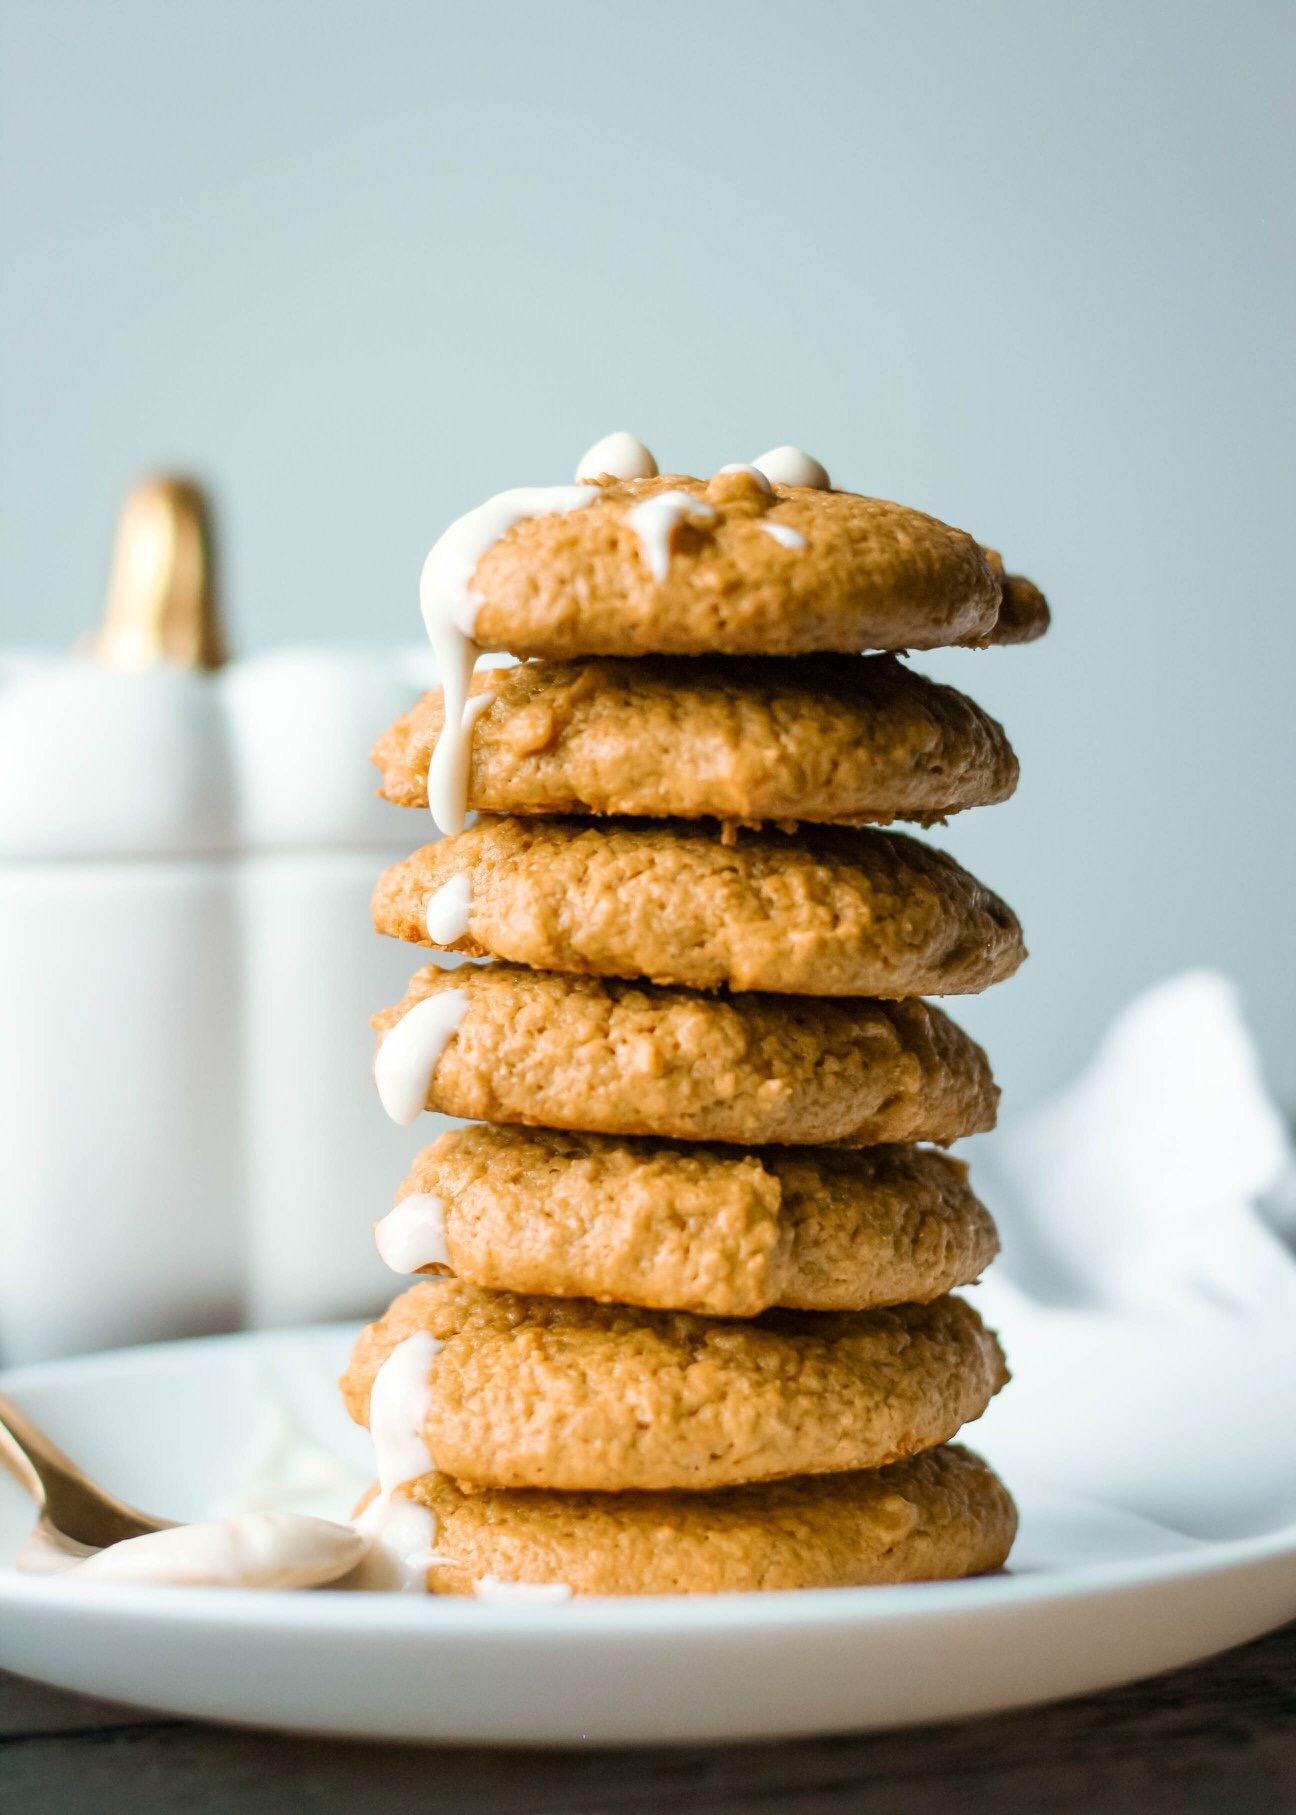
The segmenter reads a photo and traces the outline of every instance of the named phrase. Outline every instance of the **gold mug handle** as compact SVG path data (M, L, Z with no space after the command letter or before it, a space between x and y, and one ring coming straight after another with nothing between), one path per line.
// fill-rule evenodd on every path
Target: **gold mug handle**
M211 513L204 493L193 480L177 475L161 475L139 482L126 497L118 522L103 623L98 633L87 643L87 653L108 666L136 670L163 663L204 670L220 666L225 658L218 612Z

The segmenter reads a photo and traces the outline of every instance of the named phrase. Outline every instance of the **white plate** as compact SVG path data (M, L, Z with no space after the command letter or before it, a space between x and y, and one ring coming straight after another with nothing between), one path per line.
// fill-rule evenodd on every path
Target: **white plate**
M1185 1663L1263 1632L1296 1615L1296 1525L1201 1538L1192 1506L1176 1524L1058 1490L1057 1456L1033 1487L1021 1465L1032 1446L1066 1448L1056 1414L1030 1432L1025 1393L1015 1422L985 1446L1006 1471L1023 1507L1022 1530L1009 1575L958 1584L751 1596L583 1601L531 1609L416 1596L94 1587L20 1575L9 1566L31 1514L16 1486L0 1474L0 1665L58 1685L179 1714L314 1732L439 1741L562 1744L725 1740L853 1730L976 1714L1081 1693ZM156 1512L186 1519L249 1504L290 1504L343 1516L366 1468L366 1439L342 1418L334 1387L351 1332L336 1328L165 1345L13 1371L0 1385L113 1490Z

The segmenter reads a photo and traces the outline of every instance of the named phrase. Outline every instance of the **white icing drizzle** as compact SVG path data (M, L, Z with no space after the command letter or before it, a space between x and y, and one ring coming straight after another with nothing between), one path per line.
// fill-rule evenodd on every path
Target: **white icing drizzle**
M473 672L480 650L472 639L462 636L455 624L447 620L438 630L432 630L426 603L422 606L443 691L444 717L442 729L431 756L427 784L428 805L434 823L441 832L452 833L463 830L467 814L468 776L472 729L483 706L472 712L468 695ZM488 695L478 695L478 700L490 700Z
M469 875L465 873L453 876L428 897L425 909L425 924L430 939L439 946L451 946L467 934L471 899L471 881Z
M55 1534L24 1546L18 1567L76 1581L295 1589L334 1583L349 1589L425 1591L427 1569L436 1562L454 1562L435 1552L436 1520L431 1511L399 1490L409 1482L436 1470L423 1433L431 1392L431 1368L442 1344L428 1332L418 1332L398 1344L378 1371L370 1394L369 1421L379 1477L379 1492L351 1526L294 1513L266 1511L175 1527L93 1551Z
M15 1556L15 1568L21 1573L50 1575L67 1573L83 1560L98 1554L96 1547L84 1545L39 1522L23 1539Z
M801 533L789 525L765 519L759 522L757 527L787 549L803 549L806 545L806 539Z
M421 1590L426 1587L426 1570L437 1559L434 1547L437 1521L429 1509L395 1491L406 1483L436 1469L427 1447L424 1428L431 1390L430 1369L442 1343L428 1332L418 1332L399 1343L376 1373L370 1395L369 1424L379 1477L379 1493L355 1522L359 1530L379 1541L396 1564L396 1586Z
M427 1094L440 1057L461 1023L470 1002L467 990L450 988L421 999L387 1032L378 1049L373 1073L382 1105L391 1119L404 1127L412 1123L426 1106Z
M576 481L594 480L605 474L623 480L656 477L659 469L654 456L644 444L626 431L615 431L603 437L587 450L576 468Z
M402 1494L389 1498L378 1494L354 1522L356 1529L368 1537L373 1545L360 1571L345 1586L367 1591L427 1592L426 1571L435 1563L451 1563L455 1560L435 1551L436 1516L422 1504Z
M468 761L472 727L484 704L468 701L468 690L479 650L474 638L476 616L482 601L471 585L478 564L494 543L523 519L587 507L599 494L595 487L576 485L517 488L497 495L453 522L428 552L420 579L420 606L443 688L445 718L429 768L428 798L433 820L443 833L462 831L466 816Z
M711 505L689 493L678 490L670 490L643 500L627 513L627 520L636 532L644 558L654 577L659 581L664 580L669 570L672 538L677 528L687 520L706 520L716 515Z
M418 1331L397 1345L378 1370L370 1392L369 1428L374 1447L381 1493L389 1495L399 1486L436 1468L428 1451L423 1429L430 1396L430 1368L443 1344L428 1332Z
M445 725L435 747L429 770L428 789L430 811L438 829L448 833L462 831L466 822L468 787L473 729L478 719L492 704L493 694L484 691L468 699L465 692L471 681L471 672L480 652L474 644L468 646L468 667L463 683L464 703L453 733L447 738ZM447 717L445 724L453 722Z
M369 1547L369 1537L353 1527L294 1513L262 1512L178 1526L115 1543L72 1564L65 1575L77 1581L253 1588L306 1588L337 1579L358 1565Z
M749 474L758 484L762 490L769 494L772 490L770 480L760 467L753 464L743 463L730 463L720 467L719 472L725 475L739 473Z
M573 1590L569 1584L561 1582L509 1582L490 1575L475 1580L473 1593L478 1600L495 1605L542 1606L562 1603L572 1598Z
M827 471L817 459L797 448L785 444L770 450L759 456L753 463L772 483L815 489L828 490L832 487Z
M381 1259L393 1271L399 1274L413 1274L432 1264L450 1265L450 1259L446 1243L444 1205L433 1193L414 1193L403 1199L374 1226L375 1243Z

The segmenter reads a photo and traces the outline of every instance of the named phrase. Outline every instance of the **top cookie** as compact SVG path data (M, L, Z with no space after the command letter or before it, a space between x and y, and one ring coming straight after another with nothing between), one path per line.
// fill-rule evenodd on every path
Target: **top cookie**
M849 492L774 485L746 469L717 475L707 481L680 475L624 480L602 477L590 506L550 510L515 522L481 555L471 575L472 635L479 645L524 656L753 654L774 655L986 645L997 640L1004 586L994 564L971 536L915 509ZM1010 622L1003 640L1023 640Z

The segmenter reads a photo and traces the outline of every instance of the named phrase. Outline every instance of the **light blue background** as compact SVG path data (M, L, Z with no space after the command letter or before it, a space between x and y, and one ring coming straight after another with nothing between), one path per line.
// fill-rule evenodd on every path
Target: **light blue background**
M1018 1104L1074 1071L1113 1009L1139 985L1192 962L1213 961L1240 977L1277 1087L1296 1101L1293 934L1296 629L1292 596L1293 19L1289 4L783 4L159 4L8 0L3 13L3 408L0 414L0 628L5 640L66 645L96 618L119 494L140 468L169 461L198 469L219 491L232 641L244 651L300 639L391 641L417 635L415 579L424 549L448 518L505 484L565 479L584 446L613 425L633 428L667 465L703 473L786 439L817 452L840 482L920 504L994 542L1050 592L1057 628L1039 648L931 660L1006 720L1025 766L1015 802L954 823L950 844L1021 909L1035 957L1018 979L963 1010Z

